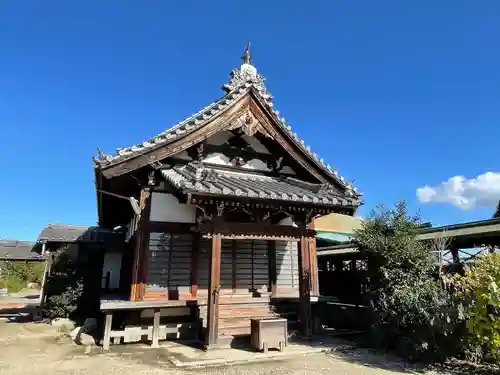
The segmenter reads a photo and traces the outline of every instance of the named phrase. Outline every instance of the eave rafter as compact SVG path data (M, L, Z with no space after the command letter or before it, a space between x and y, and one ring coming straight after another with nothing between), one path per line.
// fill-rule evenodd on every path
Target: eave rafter
M265 202L260 202L256 199L252 200L243 200L229 197L225 198L218 196L201 195L189 194L185 202L193 204L199 207L219 205L223 206L225 210L240 210L244 211L250 209L259 209L271 214L284 213L288 215L296 215L310 213L315 216L321 216L333 213L338 213L351 215L356 206L332 206L313 204L297 204L297 202L269 201Z

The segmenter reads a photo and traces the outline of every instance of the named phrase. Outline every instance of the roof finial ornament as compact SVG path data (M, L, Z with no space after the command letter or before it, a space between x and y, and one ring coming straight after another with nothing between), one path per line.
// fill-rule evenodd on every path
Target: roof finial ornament
M99 159L102 160L106 158L106 156L103 151L99 148L97 148L97 151Z
M247 64L251 65L251 59L250 50L251 44L249 40L248 42L246 48L242 57L243 64Z
M264 100L272 105L272 95L267 90L264 84L264 78L258 73L256 68L252 64L251 51L250 53L251 45L249 40L241 58L242 62L240 66L232 70L230 74L230 81L223 85L223 89L227 94L238 88L247 88L251 86L259 92Z

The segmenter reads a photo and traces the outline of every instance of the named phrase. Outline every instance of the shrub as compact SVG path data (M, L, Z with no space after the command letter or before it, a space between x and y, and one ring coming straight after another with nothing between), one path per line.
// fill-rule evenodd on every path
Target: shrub
M71 317L77 310L79 301L83 293L83 281L76 276L76 257L64 248L56 252L53 256L52 274L47 279L46 288L47 302L45 306L45 313L50 319L59 318L66 318Z
M461 297L464 305L464 314L467 320L466 326L467 326L469 346L468 351L469 359L477 360L488 359L496 361L500 361L500 254L491 253L481 256L473 266L465 269L465 276L456 276L457 295Z
M356 232L354 239L359 250L368 254L377 261L369 267L367 291L372 308L372 323L373 343L377 346L396 351L400 355L413 360L441 360L456 353L461 344L459 332L461 318L460 311L450 297L440 286L436 277L436 268L428 245L416 238L420 220L418 216L408 216L405 202L398 202L393 210L387 210L380 206L364 222L361 229Z
M77 309L78 305L78 301L82 294L83 290L83 284L81 281L77 281L74 285L68 285L62 293L53 295L48 298L46 308L46 312L47 316L51 319L60 318L70 318Z

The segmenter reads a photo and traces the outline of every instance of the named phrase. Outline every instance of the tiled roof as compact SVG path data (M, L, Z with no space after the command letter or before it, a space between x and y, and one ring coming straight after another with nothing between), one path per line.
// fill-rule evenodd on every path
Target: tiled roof
M107 242L112 237L118 235L115 232L94 226L85 226L62 224L49 224L43 229L38 238L38 241L43 242Z
M243 64L238 68L231 71L229 83L222 85L226 95L184 120L154 137L130 147L118 149L115 155L106 155L102 152L94 161L97 166L106 167L150 151L172 142L200 128L216 116L230 107L240 98L252 90L273 116L275 121L286 131L292 140L316 165L327 173L342 186L352 191L354 195L361 196L353 186L342 176L328 165L304 143L292 129L285 119L279 116L279 111L273 108L273 97L267 90L264 84L264 78L256 71L255 67L249 64Z
M353 195L346 195L332 187L321 184L313 184L286 177L273 177L250 172L248 173L228 171L204 167L197 168L193 163L181 166L175 166L169 169L162 169L162 174L166 180L185 193L200 193L221 195L225 196L257 198L318 204L320 205L353 207L359 204L357 197Z
M32 242L12 240L0 240L0 259L22 260L39 259L43 259L38 252L35 251L36 243Z

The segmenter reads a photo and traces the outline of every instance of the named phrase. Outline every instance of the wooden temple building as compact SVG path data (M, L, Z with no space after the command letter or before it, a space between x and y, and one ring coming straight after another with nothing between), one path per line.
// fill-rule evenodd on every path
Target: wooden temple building
M227 338L250 333L250 319L278 316L277 301L296 308L300 330L307 337L312 331L311 298L319 294L316 255L315 232L310 224L314 218L331 213L354 214L361 203L361 196L352 185L329 166L304 143L273 107L273 98L264 85L264 80L252 64L248 45L242 58L242 64L231 72L229 82L223 86L223 96L193 115L161 133L131 147L118 149L115 155L100 153L94 160L98 208L99 226L110 229L120 227L127 229L126 242L119 266L128 270L129 277L118 292L122 295L103 296L100 309L107 314L103 346L108 347L110 339L126 337L128 318L123 318L123 312L141 309L152 309L154 313L141 312L140 318L152 320L152 327L135 331L137 336L148 334L155 344L172 332L168 322L178 322L177 327L182 327L180 315L195 316L201 324L200 337L208 347L223 343ZM113 312L122 319L113 321Z

